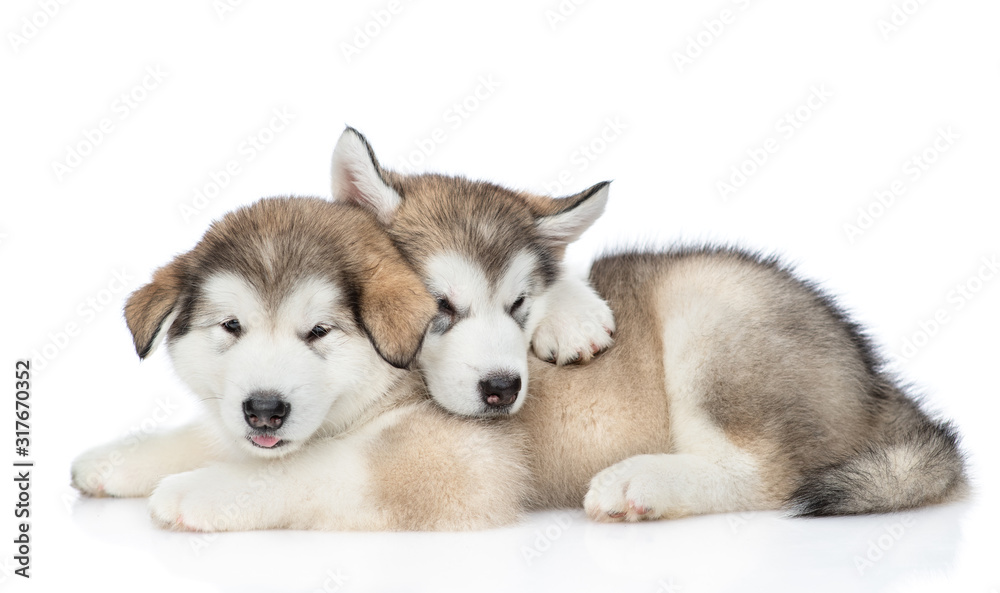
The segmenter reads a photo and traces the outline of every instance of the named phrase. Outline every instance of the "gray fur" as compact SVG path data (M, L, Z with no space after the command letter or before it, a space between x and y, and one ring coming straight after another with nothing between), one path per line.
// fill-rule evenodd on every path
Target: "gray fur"
M645 291L635 289L637 279L655 277L662 281L682 262L695 262L698 267L723 269L740 283L754 285L766 298L750 307L733 303L733 313L724 332L704 336L714 354L703 362L704 408L729 435L769 452L770 464L785 469L795 487L786 502L797 514L815 516L898 511L954 499L966 490L963 458L954 429L929 417L885 369L868 337L827 294L796 276L777 260L730 248L703 247L663 252L626 252L597 259L590 277L597 291L609 301L618 318L619 344L631 326L629 316L621 313L636 308Z
M520 409L509 419L529 436L536 508L580 505L596 520L641 520L710 512L787 508L806 516L894 511L954 500L966 491L967 478L955 431L930 417L889 373L863 330L822 290L797 276L777 259L732 248L708 246L667 250L628 250L596 259L589 280L615 315L615 347L577 367L556 367L528 358L528 390ZM335 192L378 213L396 244L430 288L448 280L449 270L431 270L430 262L443 253L460 253L490 280L499 277L516 253L527 250L538 256L539 299L559 277L564 246L578 234L564 231L562 245L544 240L544 217L569 210L605 189L602 184L563 201L511 190L493 184L434 174L402 175L381 168L364 138L351 129L340 140L348 150L335 152ZM462 414L449 394L430 384L431 394L442 406ZM574 306L572 297L548 307L562 313ZM471 366L459 349L447 359ZM344 184L344 171L367 183Z

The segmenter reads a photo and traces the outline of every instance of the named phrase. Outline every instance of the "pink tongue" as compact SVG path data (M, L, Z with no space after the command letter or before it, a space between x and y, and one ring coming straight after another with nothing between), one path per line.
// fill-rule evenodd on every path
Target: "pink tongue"
M252 441L259 446L267 448L273 447L275 445L282 439L274 436L264 435L257 435L250 437Z

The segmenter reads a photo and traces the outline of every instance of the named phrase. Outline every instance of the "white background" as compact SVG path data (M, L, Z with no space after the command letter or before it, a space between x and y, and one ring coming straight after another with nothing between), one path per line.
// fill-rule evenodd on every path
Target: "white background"
M791 0L690 2L573 1L441 2L387 2L245 2L226 12L222 2L76 2L6 1L0 17L3 116L0 245L3 365L36 356L33 392L32 579L13 576L13 468L0 490L0 555L0 589L66 591L80 583L115 591L613 590L644 591L803 590L998 591L1000 466L996 369L1000 282L982 261L1000 256L997 178L1000 89L1000 5L987 1L850 0L818 3ZM978 494L966 503L904 515L797 521L774 514L705 517L635 526L594 526L577 510L534 515L517 527L474 534L247 533L207 538L155 530L141 501L79 500L68 484L70 460L89 447L128 434L180 422L198 412L160 355L139 365L119 311L126 294L148 280L152 270L193 245L212 219L264 195L328 195L329 153L346 123L363 130L386 166L459 173L532 189L571 194L603 179L614 179L608 212L569 254L579 268L605 246L696 241L733 242L781 254L839 297L889 354L900 355L906 339L920 343L894 366L925 394L928 406L957 421L968 451ZM13 462L13 372L6 371L4 438ZM737 166L751 173L735 192L719 191ZM896 182L904 191L885 208L874 197ZM287 126L274 119L274 109L292 114ZM807 107L814 88L830 96ZM248 149L248 136L256 136L263 149Z

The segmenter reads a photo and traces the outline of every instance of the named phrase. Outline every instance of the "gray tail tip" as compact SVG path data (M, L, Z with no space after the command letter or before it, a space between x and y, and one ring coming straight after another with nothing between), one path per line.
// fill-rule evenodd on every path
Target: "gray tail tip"
M807 472L800 485L789 498L786 506L795 516L816 517L896 512L958 500L968 492L968 481L965 470L965 460L960 448L956 431L950 424L927 422L894 442L872 443L864 450L839 463Z
M796 490L789 499L786 505L794 517L827 517L857 514L848 509L848 502L852 497L846 488L825 484L820 481L807 481Z

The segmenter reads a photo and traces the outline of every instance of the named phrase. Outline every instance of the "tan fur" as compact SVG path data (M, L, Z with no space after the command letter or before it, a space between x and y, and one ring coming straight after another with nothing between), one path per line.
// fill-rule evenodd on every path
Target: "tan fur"
M782 508L790 499L807 515L890 511L953 500L966 490L960 454L947 427L933 421L878 371L864 339L823 296L779 266L736 251L706 249L672 253L631 253L598 259L590 279L615 312L618 323L617 346L585 367L556 367L531 359L529 398L519 413L508 419L477 420L452 417L428 400L417 375L393 371L392 387L351 417L333 419L311 445L277 460L217 467L189 452L197 448L178 443L193 471L165 477L150 501L155 519L175 527L203 530L285 528L356 529L472 529L508 524L524 509L584 506L594 519L605 521L681 517L689 514ZM328 253L306 250L290 260L279 257L284 235L301 251L304 234L292 230L308 219L266 209L295 210L293 203L275 201L253 211L248 224L265 226L265 233L223 223L205 236L220 243L184 255L184 287L220 259L242 258L242 273L266 294L331 264ZM395 256L373 222L352 221L349 213L342 219L319 219L335 228L336 260L350 280L359 283L360 319L374 342L390 340L389 328L364 318L401 305L426 325L428 295L398 277L411 273ZM133 298L130 325L149 335L166 309L155 298L177 283L177 270L156 276L165 289L144 289ZM247 474L267 463L286 476L264 496L250 497L236 518L217 521L233 499L243 500ZM137 484L120 485L117 493L88 475L94 460L90 454L74 465L74 483L89 493L134 494ZM450 240L497 254L505 250L486 243L499 237L473 221ZM142 450L124 460L123 474L133 465L156 466ZM435 235L410 229L407 242ZM380 288L391 296L381 299L364 291ZM416 350L420 336L406 338L401 342ZM169 331L182 333L183 312ZM370 253L378 253L392 265L372 262ZM178 470L177 460L165 460L163 467ZM261 237L267 245L250 245Z
M369 249L370 245L358 244L365 257L359 264L358 271L360 281L360 316L377 349L388 361L398 367L407 367L423 337L423 329L435 311L436 306L432 299L428 299L426 290L408 266L396 256L386 257L384 244L380 250Z
M382 170L387 182L404 198L387 230L410 256L411 262L422 272L421 265L432 253L445 250L466 254L483 265L486 273L491 276L499 275L508 262L508 255L524 249L543 251L546 256L548 283L556 274L552 264L563 257L566 245L539 240L534 229L538 219L570 210L604 184L599 184L580 193L557 199L522 191L514 191L490 183L432 174L408 176ZM471 221L448 228L443 225L444 221ZM439 199L444 194L449 194L450 200Z
M203 531L232 531L256 529L407 530L479 529L511 523L521 514L529 489L523 437L513 425L497 421L460 420L430 402L418 375L389 367L405 365L415 355L436 304L372 216L353 206L306 198L273 198L235 211L213 225L196 247L156 272L152 282L131 296L125 313L139 353L144 356L160 331L168 331L175 368L207 405L200 423L140 440L116 442L84 453L72 465L72 485L90 496L150 496L150 512L156 522L168 528ZM240 304L249 336L264 336L281 323L304 282L310 300L322 294L338 295L319 305L324 319L338 319L338 334L326 348L291 350L309 358L311 375L293 380L292 392L324 379L328 372L351 378L347 393L329 393L326 381L294 406L326 413L308 433L298 434L292 448L254 449L247 435L226 426L219 414L236 414L247 393L238 391L236 401L228 401L199 377L205 373L232 373L232 365L212 366L214 359L203 348L196 367L186 358L189 346L203 346L202 336L222 328L201 326L209 291L202 286L220 274L228 278L224 295L240 293L255 305ZM288 354L270 369L280 377L289 363ZM300 340L286 323L279 328L284 339ZM317 278L336 288L325 293ZM222 385L241 378L223 375ZM287 422L273 432L281 437Z
M961 457L949 428L927 417L885 376L864 336L824 295L776 263L734 250L697 249L678 253L631 253L597 260L590 281L611 306L617 320L616 347L582 368L556 368L531 359L529 397L512 421L528 433L536 507L577 506L587 494L609 500L608 488L662 490L658 503L675 507L648 509L626 496L632 509L608 509L608 516L632 520L734 510L776 509L790 503L808 514L836 514L893 510L953 499L965 489ZM383 172L403 199L389 228L397 243L426 277L422 264L438 252L458 250L496 276L515 252L530 244L539 214L558 209L560 201L506 190L495 185L436 175L401 176ZM650 475L658 470L690 472L676 477L690 488L688 492L670 491L670 475ZM661 455L640 461L638 470L615 466L636 455ZM547 263L558 268L561 252L541 249ZM877 481L877 495L868 496L860 475ZM595 498L588 510L597 519L607 519ZM906 495L891 494L903 475L907 481ZM619 480L609 487L594 483L599 479ZM889 425L903 425L898 435Z
M274 198L234 212L213 224L196 247L158 270L150 283L131 294L125 309L125 316L140 356L144 356L166 317L179 304L177 300L209 271L238 260L246 265L248 275L276 299L298 278L304 263L316 272L344 274L358 292L358 321L380 353L396 367L407 366L419 348L425 328L435 309L434 302L373 219L364 210L353 208L330 208L329 202L313 198ZM287 241L313 241L315 249L302 249L300 267L289 267L283 260L293 248ZM285 244L268 242L273 238L284 240ZM172 336L181 330L174 324Z
M514 426L504 422L467 420L448 414L429 401L424 400L408 408L398 422L383 431L378 440L371 443L369 451L373 503L380 508L393 509L388 528L396 530L450 530L493 527L512 523L518 519L529 490L528 471L524 460L525 438Z
M663 343L658 329L666 322L665 315L687 315L691 312L678 308L680 301L692 299L691 292L702 293L694 299L711 299L733 293L733 307L758 307L760 303L747 302L728 282L754 288L762 281L738 276L751 270L738 269L738 262L727 262L722 258L680 260L669 266L656 259L619 262L598 267L592 275L593 282L615 312L618 325L615 347L585 367L558 368L532 360L530 398L512 422L523 423L531 439L531 453L541 506L579 506L593 476L604 468L635 455L679 452L670 435L669 395L664 382ZM753 392L744 399L705 402L706 412L728 421L721 423L731 441L760 459L772 461L762 468L763 488L759 495L777 509L798 485L794 478L800 470L777 441L788 439L788 435L761 433L761 417L771 408ZM827 420L844 428L830 432L829 450L811 455L811 462L817 463L816 455L844 456L861 438L848 432L865 430L843 420L835 403ZM750 365L721 363L719 379L729 378L734 368L760 372L760 377L774 376L768 366L782 361L756 360ZM816 389L806 386L803 392L821 400L837 390L835 370L832 377L816 376ZM730 377L751 390L758 374ZM724 327L706 327L706 332L732 332ZM690 352L690 356L707 357L711 352ZM759 352L745 349L751 356Z
M629 252L596 260L590 279L618 318L617 347L583 367L553 367L530 358L528 400L512 419L489 422L452 418L422 399L422 390L402 379L382 403L344 425L346 432L322 441L311 455L358 479L309 482L297 495L306 512L254 525L356 529L450 529L502 524L515 518L522 505L539 508L583 505L591 517L601 521L670 518L701 513L781 508L790 505L803 514L845 514L899 510L953 499L964 491L965 477L956 435L946 424L932 420L885 373L862 332L826 296L773 260L730 249L703 248L670 252ZM364 137L349 128L333 153L333 196L365 207L377 218L430 289L443 285L428 349L462 320L448 301L449 274L485 293L496 289L513 262L530 256L533 265L518 302L537 298L543 316L562 274L563 249L600 215L607 193L602 184L567 199L556 200L483 182L439 175L401 175L382 168ZM407 270L380 265L375 257L360 276L379 291L359 289L360 313L375 346L393 362L395 322L381 313L419 296L413 286L398 287L391 279ZM532 334L526 317L514 324L514 305L465 300L501 311L488 318L494 327L517 325L509 350L519 350ZM567 316L592 330L568 354L593 345L607 317L590 313L598 296L591 292L579 315ZM463 386L455 401L434 393L442 407L470 415L504 413L463 404L478 393ZM315 506L327 500L318 491L351 500L347 508ZM442 347L433 351L468 367L461 351ZM306 456L287 461L305 475L315 468ZM149 334L156 320L136 324ZM348 251L366 247L363 240L344 247ZM415 342L404 326L404 345ZM432 391L438 374L427 373Z
M403 247L417 267L433 252L447 250L467 254L483 265L487 274L496 276L506 263L508 255L528 246L534 224L534 214L527 202L528 194L507 192L501 188L489 184L435 175L405 176L389 176L390 184L405 197L389 230L393 237L404 242ZM476 221L456 228L443 228L441 222L450 220ZM439 199L443 192L453 195L454 199L444 200ZM419 237L419 241L410 241L409 237Z
M646 275L628 274L610 285L603 295L617 314L616 346L586 366L557 367L529 358L530 395L520 412L508 421L528 434L533 482L531 505L535 508L579 506L593 475L610 465L635 454L670 451L667 400L663 385L662 347L658 335L645 331L660 324L655 301L657 274L653 271ZM481 264L488 275L499 275L510 255L530 245L536 218L561 212L592 190L559 200L484 183L437 175L402 176L380 168L379 173L403 198L389 229L417 268L435 252L456 251ZM556 259L562 256L561 247L547 254Z
M618 321L617 346L585 367L557 368L534 362L529 399L513 421L528 432L538 505L543 506L578 506L598 471L639 454L698 454L700 444L678 441L670 426L691 420L671 413L672 389L695 390L705 417L724 431L727 441L754 459L756 479L739 491L747 500L696 510L661 509L660 517L675 517L694 512L783 508L803 484L804 476L836 463L848 463L873 442L902 442L887 449L890 460L870 470L887 483L868 485L877 493L883 487L886 497L830 509L837 513L897 510L958 499L966 490L959 456L937 435L935 425L898 391L884 404L872 391L886 388L866 369L865 352L852 344L855 339L843 322L822 311L812 294L792 286L792 278L781 268L753 263L747 255L721 250L672 255L640 254L598 260L590 276L596 288L609 301ZM661 331L679 323L694 323L699 337L687 350L672 355L664 350ZM678 367L664 368L664 354L668 360L690 359L697 370L696 383L672 386ZM822 339L800 341L799 332ZM704 309L717 316L702 317Z
M609 279L599 289L617 315L616 346L585 366L555 367L533 358L529 359L531 383L524 408L509 421L523 426L529 437L533 474L536 486L535 501L539 508L580 506L592 476L612 464L637 454L670 452L668 400L663 385L662 343L657 333L644 330L660 324L654 301L656 274L635 273Z
M151 282L130 295L125 307L124 313L127 324L132 335L135 348L138 355L143 358L148 354L162 325L172 310L183 288L184 257L180 257L155 271Z
M790 507L809 515L894 511L952 499L965 489L963 462L954 430L924 414L886 372L864 334L827 296L776 261L734 249L708 247L664 252L632 251L597 259L591 272L593 286L617 318L617 346L584 367L552 367L530 359L528 391L510 423L526 432L533 479L532 505L538 508L582 505L597 520L633 520L677 517L691 514ZM569 325L598 329L592 317L575 315L575 295L552 289L560 275L563 249L599 216L607 195L603 183L563 201L511 190L490 183L434 174L403 175L382 169L365 138L348 128L333 154L333 195L373 210L432 291L462 293L461 287L474 284L480 294L496 289L508 267L526 252L535 258L535 281L519 288L542 303L538 315L558 319L552 309L570 308ZM489 354L509 365L526 338L546 335L521 325L520 342L509 338L508 312L497 305L464 298L491 312L491 326L476 325L474 310L464 327L444 296L419 364L427 373L429 390L445 409L468 415L496 413L477 406L467 378L451 383L441 380L443 359L449 371L482 366L482 355L453 347L480 339L470 328L506 347Z

